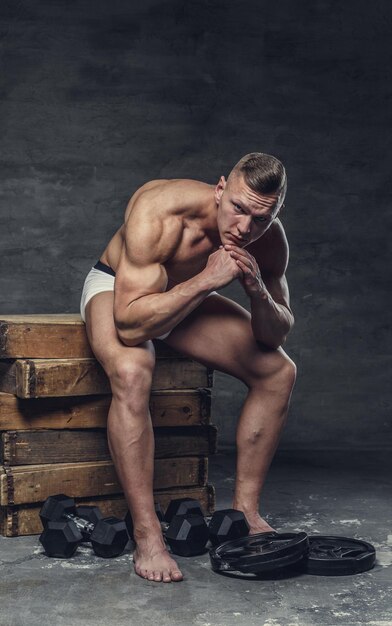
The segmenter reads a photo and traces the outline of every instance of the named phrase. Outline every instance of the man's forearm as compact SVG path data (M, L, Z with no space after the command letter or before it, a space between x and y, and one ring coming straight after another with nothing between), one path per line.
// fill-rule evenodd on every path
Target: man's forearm
M283 305L276 303L268 292L262 294L251 298L251 322L253 333L255 339L274 349L278 348L284 341L294 323L294 318L291 312Z
M167 292L147 295L142 297L131 303L120 321L116 319L116 326L119 337L123 343L129 346L134 346L148 340L162 335L170 331L196 308L214 289L204 274L200 273L188 280L175 286Z

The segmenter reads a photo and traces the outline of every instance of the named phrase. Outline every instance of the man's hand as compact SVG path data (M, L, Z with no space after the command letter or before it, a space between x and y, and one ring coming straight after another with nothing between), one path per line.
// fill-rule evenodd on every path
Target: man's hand
M241 248L234 245L225 244L224 248L229 252L231 257L235 260L237 264L242 271L242 278L240 275L239 280L243 287L247 295L251 298L256 296L268 298L268 292L261 276L259 267L254 257L244 249Z
M221 245L218 250L209 255L206 266L202 273L208 280L212 284L214 289L218 289L224 287L232 282L236 279L240 279L242 276L242 272L235 259L231 257L229 251L224 249L223 245Z

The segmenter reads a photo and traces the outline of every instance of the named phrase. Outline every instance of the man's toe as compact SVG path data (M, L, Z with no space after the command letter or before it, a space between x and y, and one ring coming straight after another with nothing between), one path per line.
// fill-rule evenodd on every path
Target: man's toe
M183 579L183 577L181 571L177 569L173 570L172 569L171 576L172 580L177 581L179 581Z
M167 569L163 571L163 582L171 582L171 578L170 571Z
M139 566L135 564L134 567L135 572L139 575L139 576L144 577L144 574L141 569L140 566Z

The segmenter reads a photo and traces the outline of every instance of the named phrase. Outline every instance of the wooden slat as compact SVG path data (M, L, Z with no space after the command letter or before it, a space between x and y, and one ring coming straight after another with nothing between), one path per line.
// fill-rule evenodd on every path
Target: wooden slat
M46 397L104 394L111 392L109 381L101 365L94 359L22 359L11 362L7 361L0 362L0 391L17 395L21 398ZM156 361L152 383L152 390L210 387L213 383L213 371L190 359L165 359Z
M2 316L0 320L0 357L5 358L58 358L93 357L87 338L84 324L81 319L80 315L71 315L53 314L51 315L18 315Z
M98 430L66 430L10 431L2 433L0 439L0 462L15 466L54 463L68 463L111 460L107 439L106 429ZM154 428L155 442L155 458L169 458L189 456L207 456L216 452L216 440L217 430L215 426L205 426L158 428Z
M42 503L28 506L25 505L17 506L0 507L0 534L9 537L22 536L38 534L42 533L42 526L39 514ZM207 484L206 486L198 487L181 488L158 491L154 491L154 500L162 506L165 511L171 499L186 497L198 499L201 504L203 513L210 516L215 510L215 491L213 485ZM98 497L93 499L77 498L76 501L78 505L94 505L99 507L105 517L111 515L122 518L125 516L128 508L127 504L123 496L116 496L103 499Z
M211 417L211 388L201 386L196 389L186 389L159 391L153 391L150 396L149 404L152 418L153 426L166 426L206 424L210 423ZM212 369L207 372L208 381L212 384Z
M108 413L111 401L111 395L73 396L66 397L21 399L12 394L0 393L0 431L35 429L102 428L106 427ZM153 425L157 427L174 426L183 426L209 423L211 418L211 390L207 388L193 389L152 391L150 398L150 409Z
M85 325L79 314L43 314L41 315L8 315L0 317L0 358L83 358L92 356L85 329ZM159 340L154 340L157 357L180 357L181 355Z
M0 472L0 506L39 502L44 501L50 494L72 491L73 497L88 497L118 494L122 492L113 464L107 461L66 464L61 463L42 465L8 467L3 466ZM185 458L159 459L155 460L154 482L153 489L163 489L182 486L205 485L207 480L208 464L208 458L200 457L183 457Z

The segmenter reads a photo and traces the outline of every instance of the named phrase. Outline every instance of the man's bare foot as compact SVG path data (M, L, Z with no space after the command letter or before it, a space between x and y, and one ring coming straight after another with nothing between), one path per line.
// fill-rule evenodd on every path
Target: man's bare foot
M250 525L250 529L249 533L250 535L267 532L275 532L275 529L270 526L259 514L258 514L253 517L247 517L248 522Z
M260 516L258 512L248 512L238 506L239 505L232 507L242 511L244 514L250 526L249 536L250 535L266 532L276 532L274 528L273 528Z
M162 542L144 539L137 542L137 546L133 554L133 559L135 572L143 578L156 582L175 582L183 580L183 576L175 561L172 559L165 546Z

